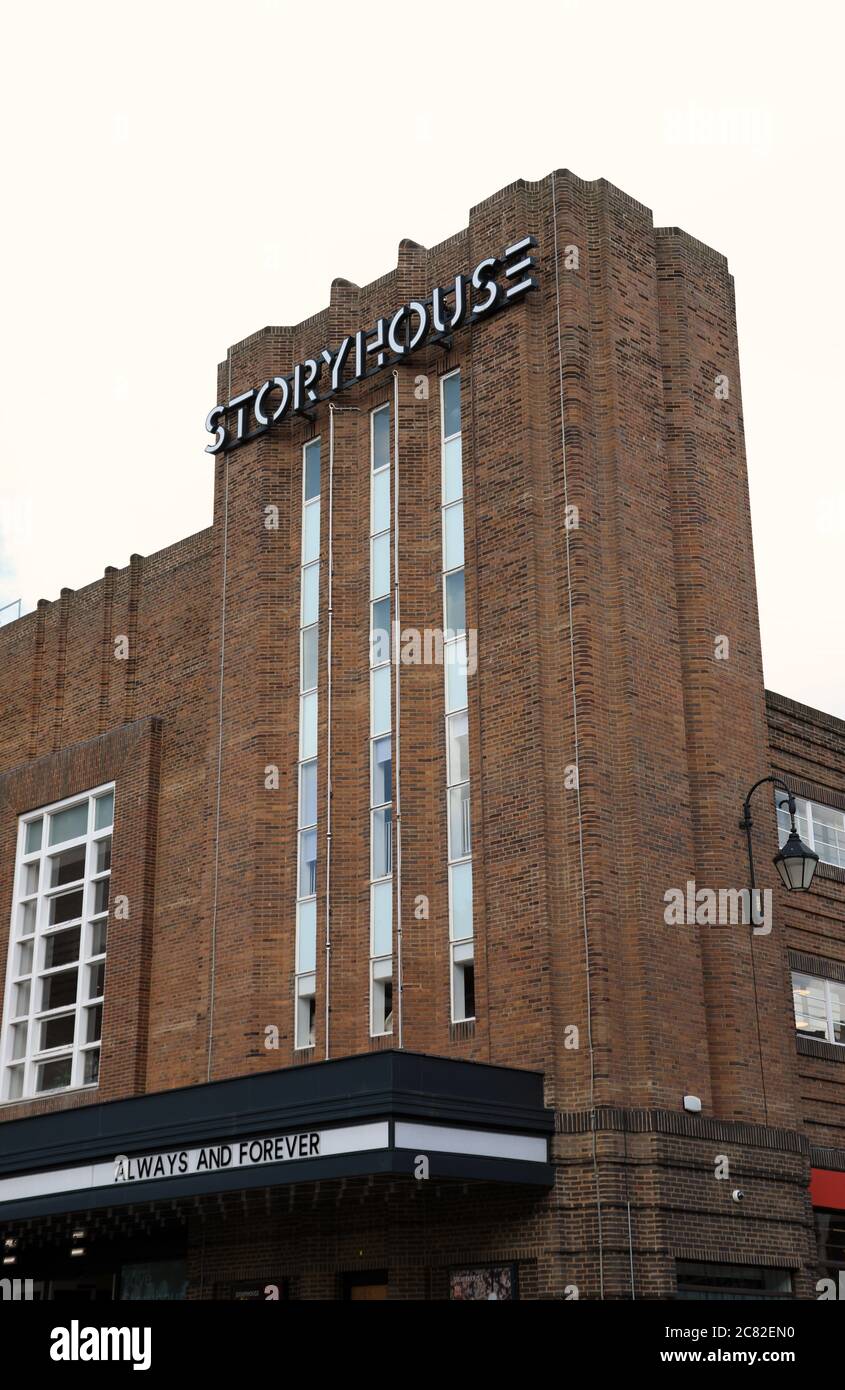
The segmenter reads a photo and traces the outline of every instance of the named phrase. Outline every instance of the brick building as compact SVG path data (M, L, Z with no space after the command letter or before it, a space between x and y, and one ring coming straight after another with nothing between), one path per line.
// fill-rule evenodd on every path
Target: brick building
M32 1278L41 1297L258 1297L325 1298L816 1296L816 1282L845 1259L845 723L763 690L732 282L725 259L608 184L558 172L536 183L515 183L472 210L468 228L431 250L403 240L396 269L366 288L335 279L328 308L296 327L266 328L229 350L208 422L215 514L210 528L50 603L0 630L0 935L11 921L0 1056L0 1226L7 1274ZM741 807L749 786L773 774L798 796L799 829L821 858L810 892L786 893L772 866L781 820L772 783L755 793L753 836L760 884L772 891L771 927L667 920L667 895L748 885Z

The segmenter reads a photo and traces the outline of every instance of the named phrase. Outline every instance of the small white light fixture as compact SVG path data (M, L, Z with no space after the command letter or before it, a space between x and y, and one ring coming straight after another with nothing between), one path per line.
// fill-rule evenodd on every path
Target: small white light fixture
M70 1253L71 1257L78 1257L86 1255L86 1250L84 1246L77 1246L71 1248Z
M5 1237L3 1241L5 1250L12 1250L18 1248L18 1239L14 1237Z
M8 1254L3 1257L3 1264L8 1266L13 1265L17 1263L17 1256L13 1254Z
M700 1113L702 1108L702 1103L699 1097L692 1095L685 1095L683 1102L685 1111L692 1113Z
M72 1240L75 1242L80 1242L84 1240L87 1234L86 1229L77 1229L72 1232Z

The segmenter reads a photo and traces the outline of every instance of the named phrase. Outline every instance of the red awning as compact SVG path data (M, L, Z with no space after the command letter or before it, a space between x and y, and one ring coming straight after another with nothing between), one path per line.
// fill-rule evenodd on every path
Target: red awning
M840 1210L845 1210L845 1172L812 1168L811 1173L810 1191L813 1207Z

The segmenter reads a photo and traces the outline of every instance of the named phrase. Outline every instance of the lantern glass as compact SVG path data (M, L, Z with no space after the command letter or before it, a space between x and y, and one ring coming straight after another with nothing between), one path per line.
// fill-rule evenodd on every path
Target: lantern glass
M797 832L793 830L789 835L785 844L773 861L784 884L791 891L807 891L811 884L818 862L818 856L802 842Z

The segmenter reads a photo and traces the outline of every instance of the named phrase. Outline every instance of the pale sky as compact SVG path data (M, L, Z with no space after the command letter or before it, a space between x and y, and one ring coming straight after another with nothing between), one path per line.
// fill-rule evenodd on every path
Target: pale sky
M843 361L841 10L831 3L742 3L705 7L677 0L537 0L531 5L428 0L425 4L191 0L41 2L5 9L4 72L0 93L3 442L0 482L0 604L21 597L25 608L101 577L105 564L125 565L132 551L148 554L211 523L212 462L205 452L204 416L215 399L217 365L229 345L267 324L294 323L324 307L336 275L363 284L393 268L403 236L430 246L466 225L470 206L519 177L534 180L564 166L586 179L605 177L653 210L656 225L677 225L726 254L736 281L743 394L766 682L777 691L845 718L845 635L842 560L845 543L845 475L838 427Z

